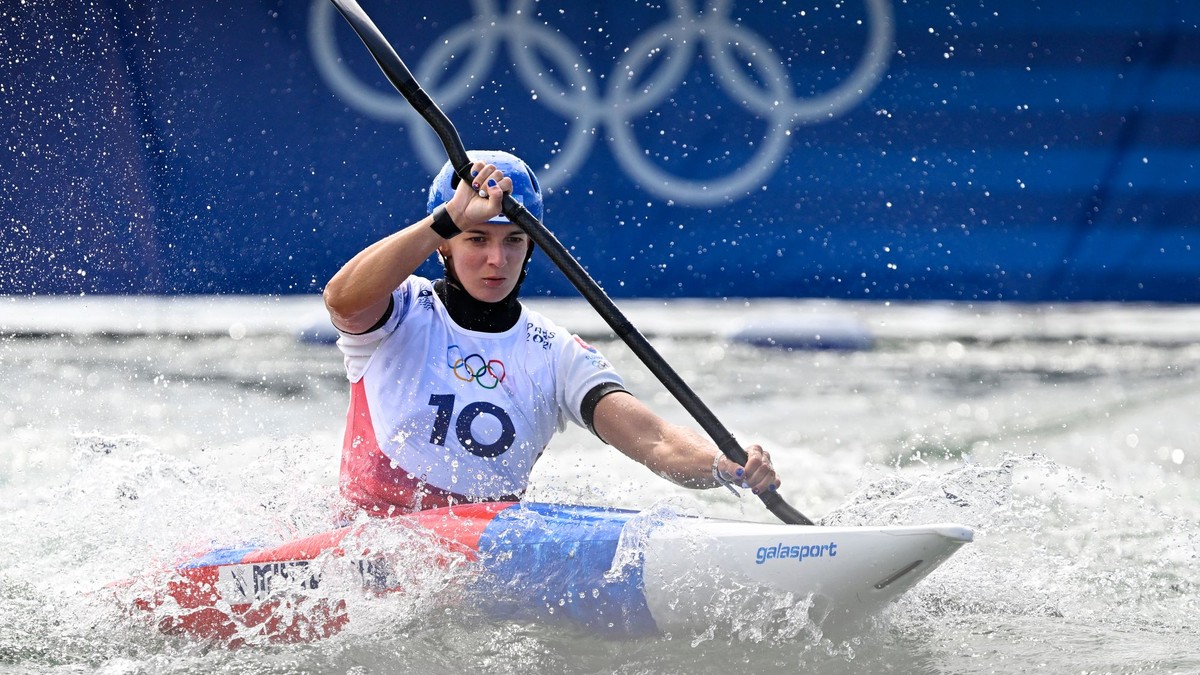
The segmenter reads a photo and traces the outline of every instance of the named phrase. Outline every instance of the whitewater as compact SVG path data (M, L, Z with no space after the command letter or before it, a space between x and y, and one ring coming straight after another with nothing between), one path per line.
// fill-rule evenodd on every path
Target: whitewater
M705 631L628 640L605 639L558 625L492 621L441 600L452 572L414 568L414 593L358 600L351 629L321 642L229 648L162 634L113 600L108 584L152 571L193 551L245 542L278 543L331 528L337 508L336 477L348 390L337 348L323 341L320 300L312 297L57 297L0 299L0 628L0 673L642 673L774 671L822 673L1200 673L1200 422L1200 308L1189 306L831 302L810 300L636 300L617 303L742 443L760 443L770 451L784 480L782 495L804 513L826 525L960 523L976 529L976 538L855 637L832 639L795 612L718 612ZM577 428L559 436L535 469L529 499L645 509L672 509L763 522L774 519L756 499L674 487ZM687 415L582 300L534 298L528 302L592 342L619 368L631 389L672 421L687 422ZM821 351L750 346L734 338L741 327L794 331L859 326L872 343L868 349Z

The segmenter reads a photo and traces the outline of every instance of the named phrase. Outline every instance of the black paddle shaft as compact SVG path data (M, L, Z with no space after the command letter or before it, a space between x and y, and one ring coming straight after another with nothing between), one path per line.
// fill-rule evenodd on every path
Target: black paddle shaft
M685 382L623 314L577 261L543 224L509 194L504 194L503 213L527 233L615 332L703 428L727 457L741 465L747 461L747 454L732 435ZM438 135L459 178L469 182L471 162L457 130L445 114L419 85L405 64L370 18L355 0L331 0L356 32L391 83L429 124ZM786 524L813 525L812 521L790 505L775 491L767 491L758 496L768 509Z

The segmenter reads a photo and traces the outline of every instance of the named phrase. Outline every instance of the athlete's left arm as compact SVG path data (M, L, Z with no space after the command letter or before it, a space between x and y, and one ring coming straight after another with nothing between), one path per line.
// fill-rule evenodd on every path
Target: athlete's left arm
M603 397L596 405L593 421L594 430L600 438L663 477L688 488L709 488L720 485L713 477L713 458L721 453L712 442L694 430L667 422L628 392L616 391ZM768 455L758 444L745 447L748 457L745 467L740 467L722 454L717 461L722 473L748 485L756 494L781 484ZM743 476L737 477L738 469L743 469Z

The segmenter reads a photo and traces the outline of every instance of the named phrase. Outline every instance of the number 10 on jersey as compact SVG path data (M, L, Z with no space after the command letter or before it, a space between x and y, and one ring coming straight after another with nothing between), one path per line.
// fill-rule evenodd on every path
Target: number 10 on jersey
M468 403L455 413L456 396L452 394L435 394L430 396L429 405L436 408L433 427L429 440L433 445L444 446L452 424L458 441L464 449L477 456L491 458L502 454L510 449L515 439L516 433L511 418L504 409L490 402L480 401ZM496 419L502 428L498 438L490 442L485 442L475 437L472 425L480 415L487 415Z

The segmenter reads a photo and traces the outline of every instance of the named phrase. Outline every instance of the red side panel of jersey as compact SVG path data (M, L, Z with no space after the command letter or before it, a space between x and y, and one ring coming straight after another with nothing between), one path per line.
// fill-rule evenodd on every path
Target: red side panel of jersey
M448 506L470 501L466 498L425 484L392 461L381 449L373 425L363 378L352 384L342 456L339 482L342 495L351 502L371 515L383 517Z

